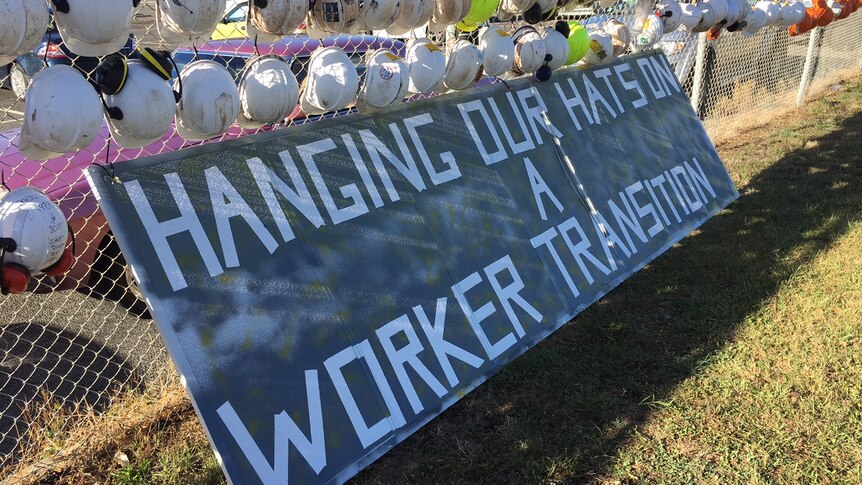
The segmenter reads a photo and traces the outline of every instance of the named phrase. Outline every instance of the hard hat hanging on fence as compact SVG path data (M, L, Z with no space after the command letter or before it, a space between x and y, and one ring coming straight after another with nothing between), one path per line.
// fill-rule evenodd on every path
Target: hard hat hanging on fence
M482 63L485 74L489 76L498 76L510 70L513 64L515 55L515 48L514 43L510 35L498 26L489 26L481 28L478 34L478 46L482 56Z
M682 10L679 4L674 0L662 0L656 7L657 14L660 16L664 25L664 29L666 33L672 32L680 26L682 19Z
M12 58L25 54L37 48L44 37L50 20L50 16L43 0L5 0L0 3L0 56L8 56Z
M547 20L555 14L557 4L556 0L537 0L522 14L523 20L529 24L536 24L544 20Z
M693 31L701 22L703 12L698 5L689 3L684 3L680 6L681 10L680 30L689 31Z
M46 160L60 156L65 153L81 150L97 139L102 123L102 105L94 88L79 71L69 66L55 65L38 72L33 78L27 92L24 110L23 124L19 134L18 145L20 151L27 158L38 160Z
M539 68L544 65L546 53L546 46L542 37L535 28L528 26L524 26L515 31L512 37L515 47L515 58L511 72L516 75L531 74L537 72Z
M75 54L93 57L106 55L119 51L129 39L133 10L137 3L132 0L113 0L106 2L98 0L51 0L54 7L54 16L58 31L66 47Z
M485 23L492 17L499 7L500 0L472 0L470 9L465 17L455 25L458 29L465 32L475 30L480 25Z
M701 11L702 16L700 22L690 30L694 32L704 32L708 30L714 25L722 21L726 16L728 7L727 4L727 0L699 0L697 4Z
M536 0L501 0L499 6L499 10L506 13L514 15L521 15L536 3Z
M632 48L633 52L639 52L651 48L660 40L664 33L663 23L660 17L650 15L647 18L643 26L643 30L637 35L632 43Z
M27 290L31 276L42 273L52 276L59 276L68 271L74 261L73 246L68 225L64 215L54 202L38 189L30 187L19 187L5 194L0 201L0 290L4 294L19 294Z
M265 125L278 123L283 121L293 112L297 105L299 96L299 86L295 76L288 63L278 56L268 55L251 59L247 64L241 76L238 90L240 101L240 109L237 119L237 123L244 128L253 129L259 128Z
M122 56L116 54L103 59L94 75L103 95L107 122L114 141L120 146L126 148L141 148L157 140L169 130L175 115L177 99L166 79L143 61L138 59L125 60Z
M405 62L388 49L377 49L366 54L366 69L363 82L357 100L357 109L361 112L370 112L388 107L401 102L407 93L409 82L409 71Z
M482 77L481 55L478 48L468 40L464 39L458 39L453 45L449 52L446 65L443 81L443 85L450 90L462 90L471 86Z
M293 33L304 21L309 9L308 0L253 0L249 3L248 12L248 19L246 33L250 39L255 39L260 42L272 42Z
M593 29L589 31L589 46L583 60L587 65L596 66L610 62L614 57L613 53L614 49L613 41L610 35L602 29Z
M401 0L351 0L359 2L359 15L356 30L381 30L386 28L392 24L399 15L401 8Z
M568 41L569 45L569 55L566 61L567 66L573 64L583 59L589 49L590 43L589 33L585 27L576 21L568 21L569 29Z
M608 33L611 37L613 45L613 56L616 57L623 55L628 48L631 42L631 35L627 26L621 21L612 17L604 23L603 30Z
M436 0L402 0L401 9L398 16L391 25L386 28L387 34L399 36L406 34L412 30L420 27L426 24L430 20L436 5Z
M220 64L210 60L198 60L190 63L183 68L176 82L177 87L181 86L183 95L177 106L176 121L176 131L183 138L190 141L200 141L210 139L225 133L237 118L240 108L239 94L234 80L230 73Z
M411 40L407 43L405 60L409 70L409 92L415 94L427 93L436 89L442 84L446 66L446 57L439 47L425 37Z
M226 6L225 0L156 0L156 23L159 36L163 39L166 46L181 47L190 47L209 39L224 14Z
M300 104L302 111L306 114L321 114L336 111L350 107L356 102L359 80L355 66L347 55L342 49L333 46L315 50L309 61L308 68L308 74L301 87Z
M759 8L751 7L744 24L740 29L744 36L750 36L757 33L762 28L765 26L767 20L765 11Z
M545 27L541 33L542 38L545 43L547 66L552 72L564 66L569 54L569 46L567 36L570 32L567 22L561 21L557 21L553 28L549 27ZM551 59L547 59L548 55Z
M472 4L471 0L437 0L434 11L428 25L429 32L438 33L443 31L450 25L455 24L466 16L470 9Z
M330 33L345 33L352 32L358 22L359 12L359 4L358 0L312 0L309 14L306 22L309 35L315 34L313 37L321 38ZM322 35L314 32L325 33Z
M783 28L787 28L803 21L805 16L805 7L803 3L798 1L794 1L782 5L781 14L781 19L778 25Z

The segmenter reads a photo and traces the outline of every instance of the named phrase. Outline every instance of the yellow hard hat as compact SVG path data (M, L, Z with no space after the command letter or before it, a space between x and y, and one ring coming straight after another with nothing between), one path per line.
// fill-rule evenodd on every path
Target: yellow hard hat
M569 50L569 54L566 63L568 65L574 64L580 60L586 55L590 42L589 34L586 28L578 22L572 20L569 24L570 31L568 36Z

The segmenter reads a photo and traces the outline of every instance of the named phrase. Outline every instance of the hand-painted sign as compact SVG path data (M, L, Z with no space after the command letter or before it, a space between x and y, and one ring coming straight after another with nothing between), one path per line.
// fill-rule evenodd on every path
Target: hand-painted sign
M596 69L560 71L544 85L522 80L413 103L373 116L357 115L180 151L116 165L117 183L99 169L88 173L112 228L137 275L158 324L226 472L233 483L317 483L345 481L730 203L738 194L663 55L637 55Z

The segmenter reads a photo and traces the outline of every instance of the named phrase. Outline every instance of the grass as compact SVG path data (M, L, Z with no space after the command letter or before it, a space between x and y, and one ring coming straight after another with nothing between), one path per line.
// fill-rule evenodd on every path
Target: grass
M743 197L567 325L373 464L354 480L360 484L421 483L817 483L862 482L862 239L862 85L853 84L818 100L753 133L728 139L718 149ZM193 413L187 405L176 416L133 429L125 440L111 442L54 477L54 483L222 483L223 478ZM121 465L113 458L119 450L130 458Z

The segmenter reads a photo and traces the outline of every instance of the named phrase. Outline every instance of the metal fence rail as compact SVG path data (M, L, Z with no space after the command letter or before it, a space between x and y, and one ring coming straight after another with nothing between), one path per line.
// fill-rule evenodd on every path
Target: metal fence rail
M82 172L92 164L106 164L190 146L173 131L152 147L136 150L121 149L111 142L107 130L88 149L37 165L18 155L15 138L24 112L24 89L32 74L57 54L45 50L22 57L0 69L0 170L8 186L35 185L48 188L72 221L85 271L57 281L42 279L38 292L15 296L0 296L0 477L9 475L26 462L50 457L62 451L64 442L85 424L98 434L101 429L93 421L131 393L157 395L176 384L170 363L160 337L135 291L120 251L88 190ZM807 99L820 85L862 69L862 14L858 14L792 39L784 29L768 28L751 37L725 31L716 42L707 41L705 35L677 32L666 35L661 44L700 117L712 135L731 128L757 122ZM139 44L158 46L153 0L145 0L136 11L133 31ZM636 4L619 3L605 10L597 6L568 13L586 24L604 15L630 20ZM197 48L219 61L244 64L247 56L215 40ZM253 132L234 130L212 142ZM260 54L277 53L270 45L259 44ZM307 53L295 53L295 62L302 62ZM504 22L504 28L517 28L518 22ZM275 128L290 129L291 122ZM360 62L362 51L353 58Z

